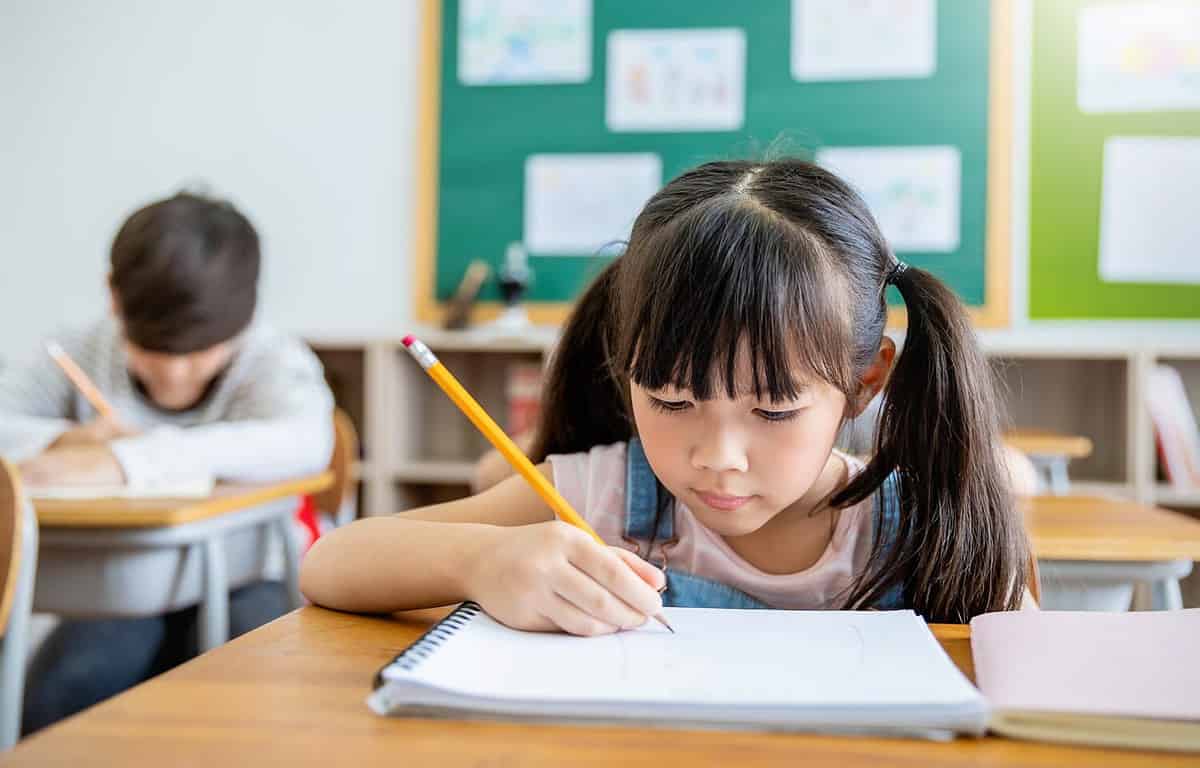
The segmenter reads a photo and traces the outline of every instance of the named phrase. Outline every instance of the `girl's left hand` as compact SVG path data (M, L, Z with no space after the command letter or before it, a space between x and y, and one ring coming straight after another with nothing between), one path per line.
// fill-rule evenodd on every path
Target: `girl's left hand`
M77 425L63 433L50 445L50 451L73 446L91 446L104 444L113 440L138 435L137 431L126 427L118 421L102 418L98 418L93 421Z
M76 445L49 450L32 459L23 462L18 468L23 480L30 486L65 485L119 485L125 482L124 472L116 457L107 445Z

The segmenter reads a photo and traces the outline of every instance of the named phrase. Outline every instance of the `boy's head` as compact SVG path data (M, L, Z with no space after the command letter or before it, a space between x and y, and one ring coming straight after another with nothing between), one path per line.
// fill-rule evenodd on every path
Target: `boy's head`
M255 308L260 261L258 236L250 222L229 203L190 194L179 194L135 211L120 228L112 244L110 284L114 308L123 329L130 370L157 404L167 409L184 409L201 399L212 380L227 366L234 352L231 341L250 324Z

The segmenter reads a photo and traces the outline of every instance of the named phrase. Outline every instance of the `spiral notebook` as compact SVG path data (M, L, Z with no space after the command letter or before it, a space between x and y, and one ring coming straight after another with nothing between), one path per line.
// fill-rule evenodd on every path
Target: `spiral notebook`
M389 715L471 717L785 730L845 732L946 737L956 732L982 735L988 718L984 700L945 653L922 619L912 612L839 612L665 608L676 635L651 622L639 629L595 638L516 631L494 621L475 604L466 602L378 672L368 704L376 713Z

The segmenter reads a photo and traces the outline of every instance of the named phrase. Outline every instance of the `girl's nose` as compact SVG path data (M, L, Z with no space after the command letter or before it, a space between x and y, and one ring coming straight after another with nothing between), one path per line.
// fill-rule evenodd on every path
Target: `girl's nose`
M691 458L692 464L695 469L717 472L733 471L744 472L748 470L748 460L742 439L731 430L718 430L706 434L693 446Z

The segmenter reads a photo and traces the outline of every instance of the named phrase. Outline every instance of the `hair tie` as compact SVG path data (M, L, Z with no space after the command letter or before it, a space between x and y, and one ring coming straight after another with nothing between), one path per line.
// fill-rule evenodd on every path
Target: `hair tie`
M885 284L891 284L895 285L900 276L909 268L908 264L900 260L896 259L885 277Z

